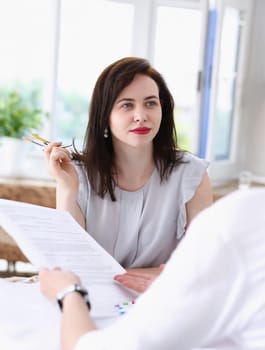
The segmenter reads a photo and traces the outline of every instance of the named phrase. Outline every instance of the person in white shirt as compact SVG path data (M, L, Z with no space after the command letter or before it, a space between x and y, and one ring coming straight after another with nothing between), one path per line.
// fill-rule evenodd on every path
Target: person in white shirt
M265 189L252 189L254 190L238 191L218 201L213 205L196 216L188 228L188 233L173 254L160 275L137 300L133 308L116 322L104 329L96 330L82 295L77 292L68 292L62 300L63 305L61 333L63 349L88 350L150 350L173 349L186 350L190 349L265 350ZM71 272L42 269L39 274L41 291L53 302L60 291L69 285L82 283L77 276ZM146 288L146 279L144 278L144 284Z

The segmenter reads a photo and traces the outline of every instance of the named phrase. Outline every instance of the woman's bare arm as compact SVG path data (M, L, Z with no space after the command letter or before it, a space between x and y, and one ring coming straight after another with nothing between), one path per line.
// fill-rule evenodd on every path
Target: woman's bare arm
M200 212L211 205L213 202L213 197L211 185L209 177L206 171L201 182L192 199L186 204L186 208L187 218L186 228L188 227L192 219Z

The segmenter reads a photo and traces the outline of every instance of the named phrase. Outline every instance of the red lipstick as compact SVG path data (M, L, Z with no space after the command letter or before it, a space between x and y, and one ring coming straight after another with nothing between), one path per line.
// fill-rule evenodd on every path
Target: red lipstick
M148 134L151 130L151 128L144 127L141 127L137 128L130 130L130 132L140 135L144 135Z

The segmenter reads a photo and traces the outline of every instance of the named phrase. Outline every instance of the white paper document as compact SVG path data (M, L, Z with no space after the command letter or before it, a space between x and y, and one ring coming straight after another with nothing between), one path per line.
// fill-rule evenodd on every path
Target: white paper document
M59 267L73 271L80 276L83 284L89 291L90 298L92 307L91 314L93 318L100 318L113 317L119 314L115 305L127 301L134 300L138 295L122 287L113 280L114 275L125 272L118 262L99 245L72 217L68 212L9 200L0 199L0 224L9 235L15 240L22 251L36 268L46 267L50 268Z

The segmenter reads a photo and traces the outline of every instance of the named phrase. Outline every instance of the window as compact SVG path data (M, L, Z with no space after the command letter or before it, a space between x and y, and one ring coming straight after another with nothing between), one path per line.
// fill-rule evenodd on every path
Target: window
M200 70L202 35L202 13L201 9L187 8L181 8L169 6L157 6L157 19L155 27L154 54L154 65L164 76L173 95L175 102L175 120L179 145L187 150L197 151L197 136L199 121L197 87L198 71Z
M211 102L210 121L211 127L208 135L207 154L211 162L210 173L211 178L217 183L230 179L237 178L240 164L239 154L240 144L238 143L240 132L242 113L241 97L246 60L247 35L248 35L252 2L247 0L224 0L218 3L218 25L213 66L213 72Z
M231 155L231 151L232 133L234 125L234 115L236 111L236 99L237 79L239 59L239 54L241 30L241 12L234 8L227 7L225 10L221 35L220 58L218 77L216 109L216 123L214 133L215 137L214 152L214 160L222 160L229 159Z
M37 104L50 113L50 121L43 132L47 138L58 139L68 143L75 137L78 143L82 143L88 116L89 101L96 79L105 66L115 60L128 55L137 55L149 58L155 66L163 73L176 101L175 114L180 146L195 150L197 141L198 113L196 85L198 68L200 61L200 53L202 30L202 10L189 1L188 8L178 8L178 1L163 5L164 1L157 3L149 0L144 2L104 0L91 1L83 0L50 0L44 1L24 0L11 0L2 4L1 19L1 62L0 73L2 78L1 87L9 85L20 87L29 97L34 95ZM153 7L157 11L149 11ZM153 26L155 31L149 30ZM141 46L144 40L145 46Z
M115 60L131 54L134 8L133 4L104 0L91 1L83 0L45 0L40 1L30 0L12 0L0 2L0 45L1 59L0 74L1 78L0 89L21 89L30 100L34 97L34 101L51 115L50 123L43 132L48 138L59 139L67 142L74 137L81 140L87 123L89 99L97 77L106 65Z
M0 3L0 50L1 61L0 70L0 91L16 89L20 89L27 98L40 107L44 107L47 89L49 84L51 74L52 50L52 40L53 34L50 21L53 0L40 1L30 0L18 1L20 0L12 0L6 1L2 0Z
M92 91L97 78L103 69L112 62L122 57L131 55L132 35L134 12L134 7L130 4L111 1L97 0L98 1L76 0L67 0L61 2L60 24L60 32L58 70L58 86L55 116L55 130L56 138L62 140L69 142L73 137L82 142L88 118L89 99L92 94Z
M217 32L212 73L212 86L209 98L209 114L207 114L207 132L203 136L201 126L202 84L198 84L198 73L202 70L207 32L207 13L210 0L66 0L0 0L0 53L1 57L0 74L0 90L10 88L21 88L28 99L50 114L50 119L42 132L48 139L56 139L68 144L74 137L81 148L88 117L89 102L96 79L104 68L113 61L125 56L132 55L146 57L163 75L175 99L175 118L179 145L199 155L201 143L204 142L204 153L211 162L211 177L232 176L236 168L236 143L237 139L244 52L246 39L246 27L249 17L250 0L221 0L211 1L217 5Z

